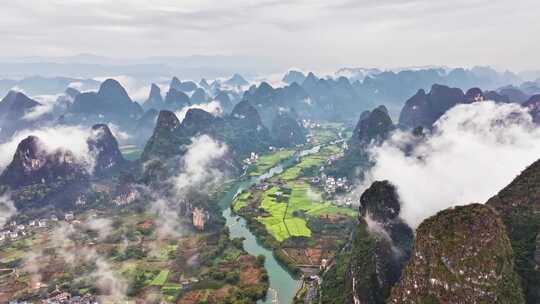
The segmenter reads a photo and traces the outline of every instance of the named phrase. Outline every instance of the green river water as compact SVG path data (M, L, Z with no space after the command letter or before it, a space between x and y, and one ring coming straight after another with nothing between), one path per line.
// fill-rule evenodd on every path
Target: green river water
M296 279L282 266L278 262L275 258L271 250L265 248L257 242L256 236L247 228L245 219L231 212L230 206L236 196L244 190L259 182L276 174L281 173L284 169L289 167L294 164L296 157L318 152L321 147L316 147L311 149L302 151L293 157L272 168L264 174L258 177L245 178L236 183L220 200L220 204L223 208L223 215L226 220L226 225L229 229L231 238L243 237L245 239L243 243L245 251L254 256L261 255L265 256L265 267L268 273L270 286L266 299L257 302L261 304L273 303L286 304L291 303L302 281Z

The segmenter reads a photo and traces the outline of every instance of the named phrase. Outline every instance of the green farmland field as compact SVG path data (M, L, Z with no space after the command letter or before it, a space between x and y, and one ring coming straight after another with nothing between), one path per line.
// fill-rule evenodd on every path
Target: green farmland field
M286 185L291 189L291 195L283 195L284 201L279 201L273 196L279 191L279 187L274 187L264 192L262 197L262 201L260 207L270 215L259 217L256 219L263 224L268 232L277 240L281 242L286 239L293 236L298 236L311 237L311 232L307 225L306 219L297 214L303 214L315 217L327 214L341 214L353 217L356 216L356 211L351 209L336 207L330 203L314 200L315 197L320 195L310 188L308 184L301 182L292 182Z
M252 170L249 174L251 176L259 176L263 174L270 169L275 166L282 161L290 157L294 154L294 150L286 149L287 150L282 150L269 154L260 156L257 162Z
M169 274L169 270L161 270L158 275L154 278L150 284L150 285L155 286L161 286L165 284L167 280Z

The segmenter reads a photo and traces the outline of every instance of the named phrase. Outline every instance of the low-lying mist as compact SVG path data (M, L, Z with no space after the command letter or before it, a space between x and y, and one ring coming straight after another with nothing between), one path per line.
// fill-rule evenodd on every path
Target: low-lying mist
M175 115L178 117L179 121L183 121L183 120L189 109L201 109L214 115L215 116L220 116L223 114L223 110L219 102L217 101L210 101L210 102L202 104L197 104L182 108L181 110L175 112Z
M201 193L205 193L224 179L225 173L220 170L217 165L220 160L224 157L228 150L227 146L215 140L206 134L201 136L192 138L192 142L188 147L188 149L181 161L180 171L167 181L172 185L172 189L167 197L158 195L154 202L152 202L151 209L160 219L158 223L157 231L160 237L175 236L181 235L182 231L180 220L178 216L182 205L188 198L190 193L196 192Z
M410 133L397 131L382 146L371 148L370 153L372 159L376 164L368 173L365 181L360 187L365 190L374 180L388 180L395 185L403 205L401 215L407 223L413 227L418 226L422 220L448 207L476 202L483 203L509 183L524 169L540 157L540 128L533 124L532 119L527 110L516 104L497 104L491 101L455 106L436 122L434 130L423 139L419 140L412 152L402 148L412 141Z
M24 130L17 133L10 138L10 140L4 143L0 144L0 169L4 169L12 160L17 147L22 140L31 135L36 136L41 140L42 144L41 148L47 150L45 151L53 152L58 149L69 150L77 157L88 162L93 163L93 157L90 152L88 147L87 140L93 134L89 128L78 126L57 126L53 127L47 127L34 130Z

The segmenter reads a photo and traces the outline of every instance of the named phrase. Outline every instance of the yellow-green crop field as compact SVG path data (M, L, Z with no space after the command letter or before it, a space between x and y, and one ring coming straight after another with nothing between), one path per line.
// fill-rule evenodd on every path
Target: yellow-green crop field
M252 176L259 176L261 175L282 161L290 157L294 154L294 150L290 149L286 149L282 150L269 154L260 156L257 162L254 167L253 171L248 175Z
M303 213L307 216L319 216L327 214L341 214L353 217L356 215L355 210L337 207L328 202L317 201L317 197L321 196L314 190L306 183L302 181L288 183L287 185L291 190L290 195L282 195L287 198L280 202L273 196L279 191L279 187L274 187L264 192L262 198L261 206L270 216L258 217L257 220L263 224L268 232L278 241L283 241L292 236L298 236L311 237L311 231L308 227L305 217L296 216L297 212Z
M237 212L242 208L247 206L248 202L251 197L251 193L247 191L239 194L235 199L233 203L233 209L236 213Z
M316 153L302 157L299 163L294 166L289 168L279 175L274 178L277 179L281 179L287 181L291 181L297 179L303 169L311 168L316 166L319 167L324 164L330 155L336 154L341 152L341 149L335 145L324 147L317 153Z
M161 270L158 275L154 278L150 284L150 285L155 286L161 286L165 284L167 280L169 274L169 270Z

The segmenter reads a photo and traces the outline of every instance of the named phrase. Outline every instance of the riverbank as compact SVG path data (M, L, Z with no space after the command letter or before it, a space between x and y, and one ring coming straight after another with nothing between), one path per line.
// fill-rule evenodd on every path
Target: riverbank
M243 238L243 249L251 255L258 256L265 256L264 266L267 272L268 276L269 287L266 298L257 302L261 304L280 303L291 303L295 295L300 283L275 257L272 250L266 248L258 241L256 236L251 231L246 224L246 220L233 213L230 207L233 201L238 194L245 189L248 188L257 182L257 178L251 177L236 183L223 197L220 203L223 209L223 216L230 234L230 238ZM271 169L267 173L283 171L279 165Z
M320 146L308 146L303 149L300 149L287 157L283 157L283 152L278 157L270 155L264 158L264 166L268 169L263 172L259 169L259 174L246 174L230 187L229 192L228 190L218 203L223 210L222 214L226 221L226 225L229 230L231 238L244 238L243 247L249 254L258 256L261 255L265 257L265 262L264 266L267 271L269 279L269 288L266 299L257 302L262 304L279 303L292 303L297 291L303 282L298 279L297 272L289 268L286 262L279 258L271 246L265 245L260 239L260 235L253 232L253 228L247 223L246 219L233 212L232 207L235 200L241 193L260 183L284 172L284 171L297 163L299 157L308 155L319 151ZM272 167L268 168L269 162L273 162Z

